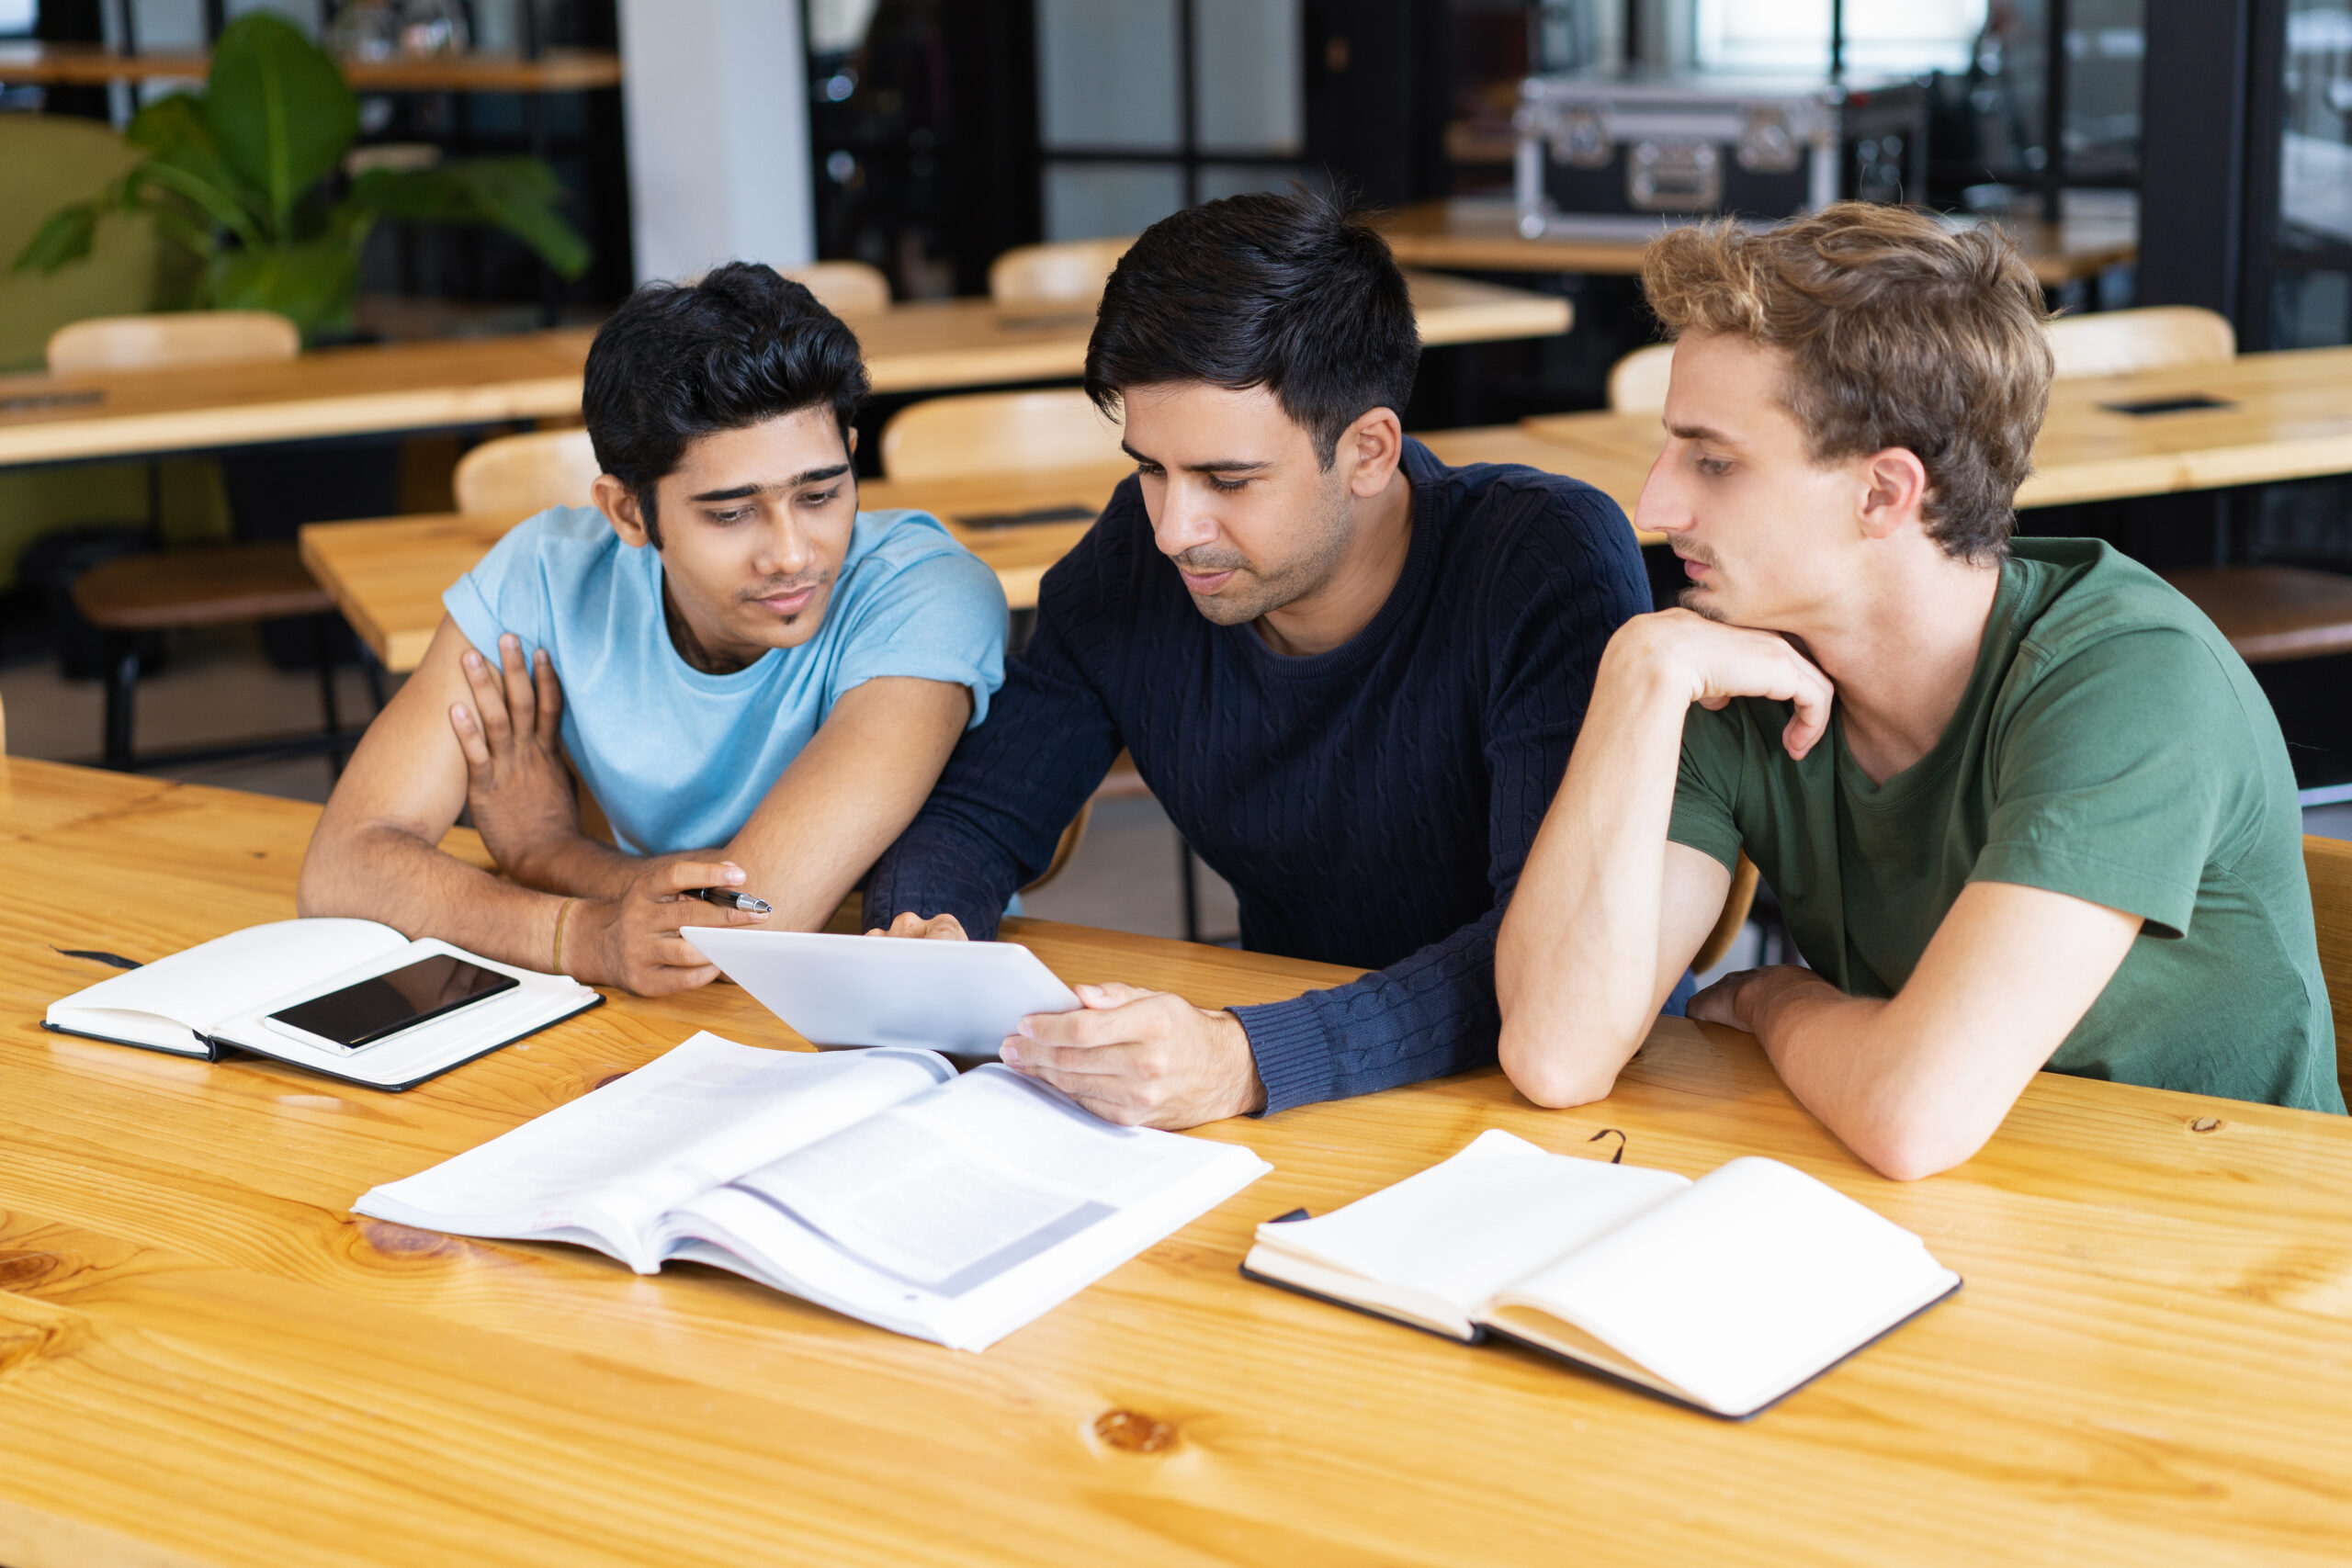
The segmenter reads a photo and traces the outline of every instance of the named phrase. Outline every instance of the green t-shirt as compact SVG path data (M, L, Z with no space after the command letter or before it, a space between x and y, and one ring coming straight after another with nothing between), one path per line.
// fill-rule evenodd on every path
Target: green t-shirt
M2018 539L2005 566L1974 670L1956 714L1933 749L1909 769L1874 785L1850 756L1838 726L1800 763L1781 744L1789 705L1754 698L1688 712L1670 838L1732 865L1743 847L1780 897L1792 935L1809 964L1848 995L1890 997L1902 986L1963 886L1981 879L2045 888L2141 916L2145 922L2118 973L2047 1065L2064 1073L2341 1112L2330 1008L2317 956L2294 781L2278 725L2249 671L2206 618L2154 574L2095 540Z

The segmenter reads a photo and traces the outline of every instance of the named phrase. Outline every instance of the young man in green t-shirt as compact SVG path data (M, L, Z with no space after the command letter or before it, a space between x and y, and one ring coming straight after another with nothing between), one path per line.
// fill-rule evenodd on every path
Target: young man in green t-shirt
M1995 230L1956 233L1900 209L1845 204L1762 234L1722 226L1672 231L1652 245L1643 274L1651 306L1677 343L1660 455L1637 513L1686 562L1685 607L1629 621L1610 642L1572 758L1503 922L1497 958L1501 1065L1530 1099L1558 1107L1604 1097L1715 919L1743 847L1776 891L1806 966L1735 974L1693 998L1690 1016L1753 1031L1793 1094L1855 1152L1886 1176L1910 1179L1956 1166L1978 1150L2039 1068L2340 1112L2329 1006L2317 959L2293 778L2277 722L2245 665L2199 611L2149 571L2095 541L2009 538L2052 376L2039 285Z

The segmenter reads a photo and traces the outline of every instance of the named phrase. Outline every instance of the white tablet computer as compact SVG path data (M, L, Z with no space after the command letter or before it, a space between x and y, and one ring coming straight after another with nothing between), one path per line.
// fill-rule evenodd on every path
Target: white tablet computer
M694 926L680 933L725 974L810 1043L826 1046L912 1045L963 1056L997 1056L1001 1041L1029 1014L1074 1010L1082 1005L1073 992L1026 948L1009 942L904 939Z

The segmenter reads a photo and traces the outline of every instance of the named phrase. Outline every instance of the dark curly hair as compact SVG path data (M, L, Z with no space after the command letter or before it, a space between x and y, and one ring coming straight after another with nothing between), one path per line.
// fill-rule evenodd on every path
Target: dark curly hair
M1106 414L1115 414L1126 389L1196 381L1237 390L1262 387L1274 394L1284 414L1307 432L1327 471L1346 427L1373 408L1387 407L1402 416L1413 388L1420 345L1407 283L1383 238L1332 197L1297 191L1237 196L1183 210L1149 227L1122 257L1105 287L1085 361L1084 389Z
M582 405L597 462L635 495L653 545L661 546L655 495L657 481L677 468L688 442L715 431L738 429L802 410L829 405L845 438L870 385L854 334L803 287L763 265L734 261L689 284L649 283L633 292L596 333L587 359Z

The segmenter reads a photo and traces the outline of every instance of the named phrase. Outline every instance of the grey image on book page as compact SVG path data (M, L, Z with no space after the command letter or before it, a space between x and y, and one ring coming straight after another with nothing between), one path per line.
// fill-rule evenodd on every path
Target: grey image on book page
M734 1184L783 1209L869 1267L944 1297L957 1297L1119 1212L1129 1196L1150 1190L1152 1176L1170 1156L1157 1135L1104 1123L1057 1094L1002 1067L990 1065L745 1176Z

